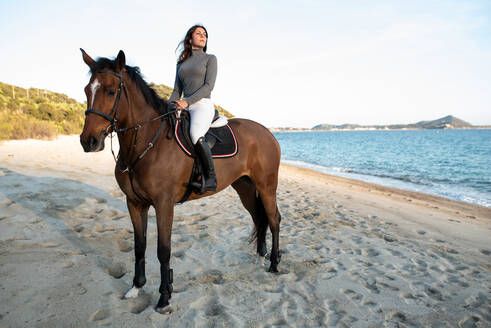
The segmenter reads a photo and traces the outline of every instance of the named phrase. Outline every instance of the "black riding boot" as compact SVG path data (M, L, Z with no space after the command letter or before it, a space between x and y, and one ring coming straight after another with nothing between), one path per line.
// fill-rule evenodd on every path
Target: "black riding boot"
M197 140L195 147L196 151L202 164L204 173L202 177L202 183L200 184L197 182L193 182L192 186L200 190L200 193L203 193L208 190L212 191L216 191L217 185L216 177L212 157L211 151L203 136Z

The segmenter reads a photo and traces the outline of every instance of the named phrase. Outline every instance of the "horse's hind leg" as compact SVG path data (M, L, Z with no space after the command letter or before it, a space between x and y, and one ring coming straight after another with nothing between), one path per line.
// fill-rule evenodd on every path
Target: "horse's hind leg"
M145 259L146 241L147 219L149 206L133 203L131 200L127 199L127 205L131 218L134 230L135 256L135 274L132 288L125 294L125 298L133 298L138 296L140 290L146 282L145 271Z
M267 178L255 184L258 190L260 196L267 216L269 225L272 235L272 247L270 259L271 263L269 270L269 272L278 272L277 267L280 261L279 246L279 236L281 216L277 207L276 194L277 180L273 183L267 183Z
M232 183L232 187L235 189L239 196L243 205L248 211L251 214L255 227L254 231L252 235L252 240L256 239L257 243L257 252L260 256L264 256L267 252L266 243L266 233L268 225L267 217L261 200L257 193L255 184L248 176L244 176Z

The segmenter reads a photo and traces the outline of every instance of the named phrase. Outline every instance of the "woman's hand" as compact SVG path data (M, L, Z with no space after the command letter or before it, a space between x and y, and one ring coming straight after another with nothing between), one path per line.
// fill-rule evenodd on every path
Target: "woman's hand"
M187 101L185 100L177 100L176 102L175 100L176 106L176 107L178 110L182 110L186 109L189 105Z

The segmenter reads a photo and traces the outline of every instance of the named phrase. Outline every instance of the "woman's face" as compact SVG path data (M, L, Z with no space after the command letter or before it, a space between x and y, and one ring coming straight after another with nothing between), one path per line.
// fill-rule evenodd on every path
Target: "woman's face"
M206 32L203 28L199 27L197 28L196 28L192 34L191 43L193 49L197 49L205 47L207 40L207 36Z

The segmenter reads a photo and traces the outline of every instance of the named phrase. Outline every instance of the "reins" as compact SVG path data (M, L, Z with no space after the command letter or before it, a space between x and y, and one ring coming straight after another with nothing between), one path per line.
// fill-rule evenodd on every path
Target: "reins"
M136 148L137 137L139 129L148 124L157 120L161 119L161 123L157 132L142 153L131 163L127 165L125 169L121 170L121 173L129 172L145 155L154 145L158 137L163 130L165 121L164 118L178 111L177 110L173 110L158 116L148 121L130 127L118 128L117 123L117 119L119 111L119 104L123 90L129 107L129 100L126 88L123 81L123 77L121 73L117 73L109 70L100 70L97 72L111 74L119 78L120 80L117 96L111 112L108 114L103 113L103 112L93 108L89 108L85 111L85 115L92 114L99 115L111 123L106 129L106 133L110 134L111 144L111 151L116 164L119 158L119 156L114 155L113 146L113 136L112 132L123 133L134 129L136 130L133 145L131 148L131 156ZM113 117L110 116L114 113ZM108 132L111 128L111 132Z

